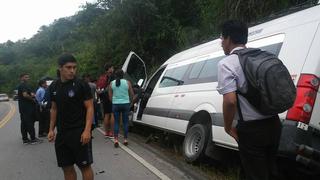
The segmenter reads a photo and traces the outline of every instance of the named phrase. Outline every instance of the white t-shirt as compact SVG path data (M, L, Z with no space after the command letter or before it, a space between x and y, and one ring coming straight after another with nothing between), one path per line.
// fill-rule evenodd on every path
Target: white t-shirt
M238 56L234 54L231 53L236 50L243 49L243 47L236 47L231 51L230 55L221 60L218 65L218 84L217 91L222 95L239 90L242 94L247 92L247 84ZM242 114L244 121L256 120L265 119L271 116L268 116L262 115L262 114L258 112L256 108L251 105L244 97L239 94L239 102ZM238 111L235 116L235 120L239 120L239 118Z

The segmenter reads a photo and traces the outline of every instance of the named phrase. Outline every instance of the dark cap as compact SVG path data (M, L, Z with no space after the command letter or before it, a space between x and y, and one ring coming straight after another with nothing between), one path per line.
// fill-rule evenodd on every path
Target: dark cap
M106 72L109 68L113 67L111 63L105 63L104 68Z
M70 62L73 63L77 63L76 59L75 58L72 54L64 53L66 54L62 54L58 59L58 65L61 66L65 65L65 64Z

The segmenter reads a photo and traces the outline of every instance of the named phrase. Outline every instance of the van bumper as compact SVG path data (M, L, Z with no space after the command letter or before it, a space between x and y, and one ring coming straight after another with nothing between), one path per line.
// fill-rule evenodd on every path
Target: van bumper
M282 126L283 124L282 132L280 140L278 155L281 157L291 160L296 161L302 165L308 168L320 170L320 167L316 165L320 164L320 156L315 155L311 155L306 151L302 151L300 147L307 147L315 154L320 151L320 131L311 127L306 130L301 129L296 126L298 126L298 122L287 120L283 120Z

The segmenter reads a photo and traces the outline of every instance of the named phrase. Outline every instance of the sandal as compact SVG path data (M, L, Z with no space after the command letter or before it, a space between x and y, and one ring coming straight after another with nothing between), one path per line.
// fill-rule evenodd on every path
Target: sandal
M114 147L117 148L119 147L119 144L116 140L114 143Z

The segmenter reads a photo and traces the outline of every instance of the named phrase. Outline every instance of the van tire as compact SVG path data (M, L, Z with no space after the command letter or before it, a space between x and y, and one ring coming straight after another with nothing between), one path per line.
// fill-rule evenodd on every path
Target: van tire
M208 142L208 128L207 128L202 124L195 124L188 130L184 139L183 146L183 154L186 161L190 163L199 161L203 158L205 154L205 150Z

